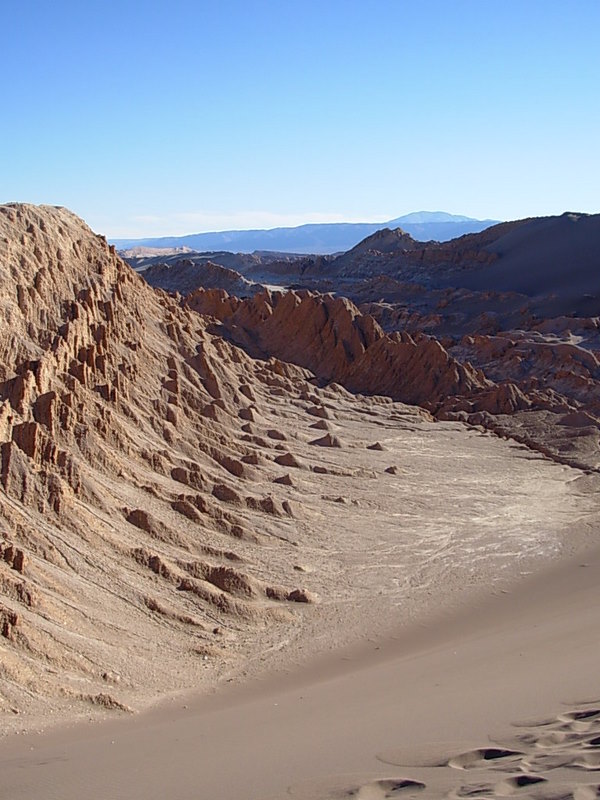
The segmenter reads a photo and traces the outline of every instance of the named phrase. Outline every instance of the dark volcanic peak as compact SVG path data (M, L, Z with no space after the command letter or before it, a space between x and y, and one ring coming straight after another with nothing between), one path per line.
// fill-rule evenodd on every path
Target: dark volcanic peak
M418 242L402 229L398 228L394 230L385 229L368 238L346 253L334 259L330 267L330 276L353 281L370 278L379 275L387 275L407 281L416 281L436 284L443 279L445 274L457 265L461 267L489 263L498 257L485 249L484 245L489 238L478 239L479 236L495 238L499 233L468 234L448 242Z
M392 229L387 227L377 231L373 234L362 241L349 251L348 255L353 254L360 254L369 251L384 253L418 249L423 247L422 243L418 242L408 233L400 227Z

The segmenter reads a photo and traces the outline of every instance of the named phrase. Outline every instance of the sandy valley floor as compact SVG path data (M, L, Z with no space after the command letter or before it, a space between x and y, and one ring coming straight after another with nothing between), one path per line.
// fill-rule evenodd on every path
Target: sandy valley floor
M548 461L508 441L451 423L431 424L401 405L332 403L330 428L344 446L324 448L310 444L314 419L289 404L273 402L273 419L263 423L295 431L290 448L304 467L289 469L294 485L284 487L288 497L303 508L298 522L281 523L280 534L294 540L295 563L320 603L303 607L296 622L264 631L258 648L245 639L239 653L244 659L226 670L206 668L205 691L219 679L209 694L176 695L148 712L103 723L91 722L8 738L1 747L2 797L13 798L209 798L263 800L288 797L310 800L348 797L369 798L427 796L486 797L512 795L566 797L574 786L594 783L600 720L597 663L599 655L597 593L600 564L596 551L595 478ZM306 469L316 454L327 475Z

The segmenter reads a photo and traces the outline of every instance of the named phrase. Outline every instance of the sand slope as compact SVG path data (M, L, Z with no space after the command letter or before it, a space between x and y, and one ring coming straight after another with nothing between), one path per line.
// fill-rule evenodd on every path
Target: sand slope
M83 737L81 729L10 743L2 749L2 777L6 797L77 798L200 798L265 800L289 797L305 799L412 797L423 783L422 797L571 797L577 786L597 785L597 742L600 731L597 674L599 614L596 601L600 564L598 550L527 581L512 593L501 594L452 616L434 619L386 641L373 642L318 662L302 672L203 700L188 700L134 720L90 729ZM580 790L576 797L594 797L596 789Z

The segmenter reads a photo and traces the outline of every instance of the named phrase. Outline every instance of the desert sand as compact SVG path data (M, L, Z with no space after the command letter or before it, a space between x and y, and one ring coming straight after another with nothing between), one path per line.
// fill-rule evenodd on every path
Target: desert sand
M597 691L598 623L597 585L600 574L600 553L595 549L530 577L513 590L488 597L457 612L425 619L394 636L365 642L296 670L206 698L187 697L133 719L10 740L2 746L3 797L90 798L274 798L326 799L405 797L596 797L600 722L600 698Z
M250 800L412 797L596 797L600 717L598 682L598 476L594 465L571 463L478 424L432 416L433 407L460 390L502 398L505 390L471 367L460 365L435 341L385 336L348 301L289 295L290 313L273 315L268 294L238 314L239 327L225 328L216 302L236 306L224 295L209 295L214 314L149 287L73 214L64 210L13 205L0 208L4 327L2 333L0 609L0 798L246 798ZM388 397L354 394L331 379L390 382L395 374L436 402L429 411ZM335 373L319 380L303 360L305 328L313 331L312 361L327 361ZM297 364L256 351L271 344Z

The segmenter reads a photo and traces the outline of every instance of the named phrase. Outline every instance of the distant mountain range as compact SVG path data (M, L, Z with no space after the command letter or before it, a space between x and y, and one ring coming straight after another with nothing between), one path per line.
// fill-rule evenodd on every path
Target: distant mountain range
M447 241L465 234L479 232L495 224L497 220L479 220L464 216L438 212L414 212L394 219L380 223L333 223L307 224L295 227L277 228L266 230L238 230L192 234L183 236L136 239L112 239L111 243L121 250L137 247L168 248L179 248L184 247L201 252L223 250L238 252L273 251L284 253L328 254L346 251L368 236L383 228L401 228L419 241Z

